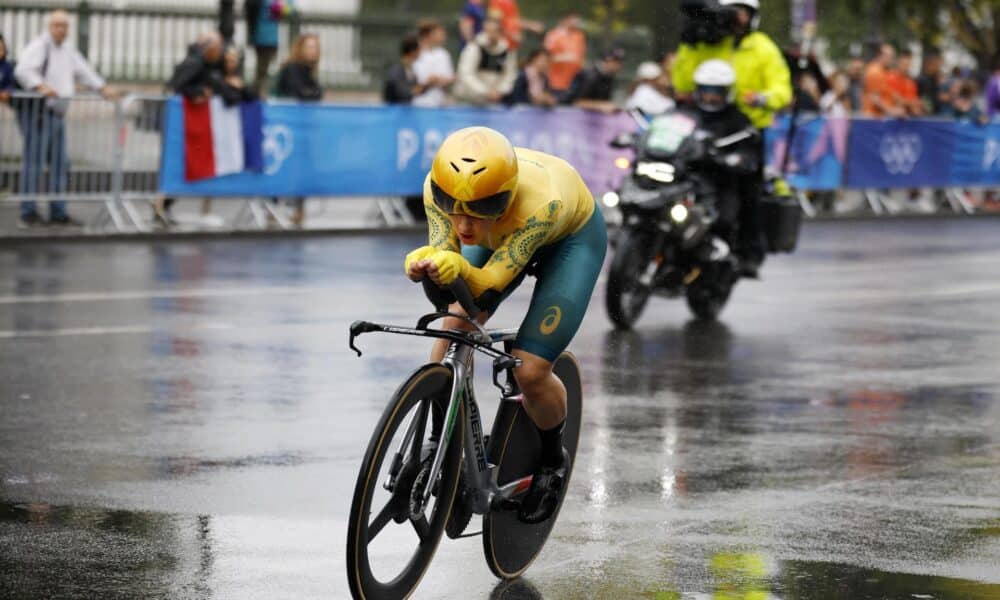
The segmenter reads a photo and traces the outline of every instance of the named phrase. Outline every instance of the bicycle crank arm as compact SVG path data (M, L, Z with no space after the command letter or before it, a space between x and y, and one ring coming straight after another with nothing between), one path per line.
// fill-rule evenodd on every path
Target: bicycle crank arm
M527 492L531 485L534 476L528 476L509 483L500 487L499 492L491 500L491 510L516 510L520 507L521 501L515 498L522 495Z

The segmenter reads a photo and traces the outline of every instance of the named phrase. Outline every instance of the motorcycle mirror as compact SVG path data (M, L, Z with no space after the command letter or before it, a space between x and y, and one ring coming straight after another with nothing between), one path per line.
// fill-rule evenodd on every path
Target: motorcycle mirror
M633 133L622 133L613 139L610 144L610 147L622 149L635 147L636 139Z

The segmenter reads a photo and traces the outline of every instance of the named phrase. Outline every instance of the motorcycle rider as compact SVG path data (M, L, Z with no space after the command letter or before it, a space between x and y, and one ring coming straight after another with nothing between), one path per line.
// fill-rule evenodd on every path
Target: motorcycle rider
M672 69L672 77L675 91L681 99L690 98L695 90L694 72L706 60L719 59L730 63L735 73L734 93L736 105L760 131L772 125L775 113L788 105L793 97L789 69L778 47L769 36L757 30L759 23L759 0L682 0L682 10L687 18L681 37L682 41ZM758 269L764 258L764 243L758 209L759 199L763 191L764 140L762 133L757 143L758 172L753 186L755 193L746 193L740 212L740 238L738 251L742 259L743 275L756 278Z
M758 191L756 187L746 185L746 179L755 177L760 168L759 135L751 121L733 102L733 88L737 76L728 62L718 59L711 59L700 64L694 74L695 89L693 99L699 115L699 129L712 135L703 141L697 151L699 157L694 162L698 172L710 186L715 198L715 205L720 215L714 229L730 245L736 242L737 224L740 208L752 202ZM746 139L718 148L713 144L726 136L747 132L753 134Z

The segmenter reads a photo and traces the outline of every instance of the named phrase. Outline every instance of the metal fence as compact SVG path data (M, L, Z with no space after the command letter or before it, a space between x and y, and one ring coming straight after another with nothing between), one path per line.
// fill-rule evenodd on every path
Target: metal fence
M103 205L97 221L90 226L99 228L108 224L120 231L149 229L148 221L140 217L134 203L138 200L154 200L157 196L160 149L160 135L164 98L132 96L120 101L108 101L96 95L82 95L67 99L49 100L35 94L17 93L12 99L10 110L0 108L0 193L5 202L54 201L93 202Z

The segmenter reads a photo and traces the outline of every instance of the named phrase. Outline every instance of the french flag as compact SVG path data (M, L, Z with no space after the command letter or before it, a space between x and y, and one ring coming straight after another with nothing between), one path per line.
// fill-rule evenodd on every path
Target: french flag
M208 102L195 103L184 97L183 108L185 154L185 180L194 181L248 171L262 172L263 168L263 125L262 106L259 101L248 101L228 108L219 96L213 96Z

